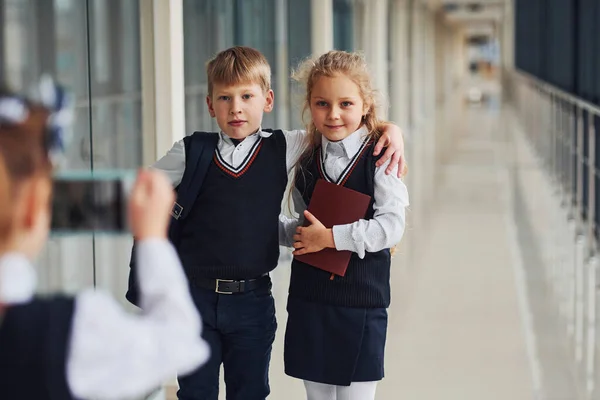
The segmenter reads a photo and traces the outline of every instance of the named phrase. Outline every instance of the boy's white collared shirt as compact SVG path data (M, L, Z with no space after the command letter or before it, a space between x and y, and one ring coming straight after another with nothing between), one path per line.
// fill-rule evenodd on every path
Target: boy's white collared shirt
M220 132L217 148L223 161L234 168L238 168L247 158L257 141L261 139L270 137L273 133L263 131L260 129L255 133L250 135L236 145L233 142L226 134ZM155 162L151 167L165 172L171 181L173 186L177 186L181 181L185 168L185 149L183 139L174 144L167 154ZM286 140L286 165L288 173L294 168L303 152L308 148L308 140L305 131L301 130L282 131L283 132Z

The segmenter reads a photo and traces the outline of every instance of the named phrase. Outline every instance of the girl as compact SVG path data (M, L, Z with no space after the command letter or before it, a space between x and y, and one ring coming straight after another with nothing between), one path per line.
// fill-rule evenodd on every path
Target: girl
M293 194L295 209L311 223L308 227L287 228L288 243L295 248L294 255L316 252L328 247L354 252L345 276L330 279L330 273L310 266L295 259L292 264L284 355L286 374L304 380L308 400L375 399L376 383L384 377L384 352L387 324L387 308L390 303L390 248L402 238L405 222L405 209L408 204L407 189L396 173L385 175L386 164L376 168L377 157L373 155L372 146L379 136L374 92L364 59L356 54L332 50L313 61L306 62L294 77L306 84L305 110L310 112L311 119L308 129L312 144L299 162ZM323 179L372 196L371 206L365 219L327 229L305 209L318 179Z
M191 299L179 259L166 237L174 196L169 181L157 172L141 171L131 194L129 209L131 227L139 243L138 260L144 315L129 315L107 294L89 289L72 298L64 296L43 299L34 297L35 277L32 262L43 247L49 230L50 213L52 160L62 146L62 133L69 118L65 108L67 98L61 90L52 86L47 107L30 102L4 91L0 91L0 396L9 399L127 398L146 394L177 373L187 373L201 365L208 358L208 349L200 336L200 320Z

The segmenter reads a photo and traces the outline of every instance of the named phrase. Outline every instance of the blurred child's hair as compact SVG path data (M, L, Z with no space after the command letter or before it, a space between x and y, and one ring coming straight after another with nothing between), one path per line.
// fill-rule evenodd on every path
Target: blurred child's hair
M249 47L239 46L235 46L220 52L208 62L206 67L208 84L208 95L213 96L213 88L215 84L230 85L234 85L246 83L256 83L266 92L271 89L271 69L267 60L263 54L257 50Z
M26 101L27 115L23 122L17 123L7 122L0 119L0 241L10 234L12 227L12 205L22 184L29 179L38 176L50 179L52 167L48 152L46 140L46 125L49 113L44 107ZM0 88L0 99L15 97L8 91Z

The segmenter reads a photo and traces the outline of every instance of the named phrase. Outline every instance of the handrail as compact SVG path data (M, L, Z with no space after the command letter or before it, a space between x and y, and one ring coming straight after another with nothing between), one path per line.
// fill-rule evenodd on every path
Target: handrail
M539 87L543 89L547 92L556 95L564 100L566 100L579 107L600 117L600 107L578 97L554 86L528 73L521 70L516 69L512 71L517 78L535 83Z
M572 357L572 366L585 385L586 398L597 398L600 393L597 360L598 347L597 342L598 298L600 281L598 277L600 246L600 202L600 153L596 152L597 135L600 131L600 107L566 92L523 71L507 70L505 85L515 112L523 126L525 135L539 163L538 168L545 173L552 192L550 200L547 193L527 191L528 196L542 196L553 205L545 209L546 221L537 224L539 234L535 239L543 254L540 271L557 307L557 316L568 332L567 341ZM527 212L526 203L515 203L523 212ZM534 205L538 199L532 198L527 202ZM522 190L520 185L515 185L517 191Z

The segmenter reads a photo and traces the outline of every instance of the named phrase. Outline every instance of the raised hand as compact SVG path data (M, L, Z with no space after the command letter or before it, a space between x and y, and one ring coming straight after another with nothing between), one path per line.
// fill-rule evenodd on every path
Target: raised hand
M293 255L299 255L321 251L325 248L335 248L332 230L327 228L312 214L308 211L304 211L305 219L310 222L310 225L306 227L297 227L294 237L294 248L296 249L293 253Z
M129 200L129 213L130 225L134 236L137 240L141 240L151 238L166 238L170 219L170 214L175 198L174 192L171 184L167 178L161 171L141 170L138 175Z

